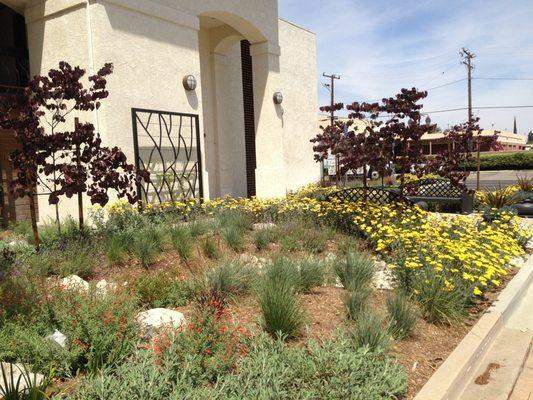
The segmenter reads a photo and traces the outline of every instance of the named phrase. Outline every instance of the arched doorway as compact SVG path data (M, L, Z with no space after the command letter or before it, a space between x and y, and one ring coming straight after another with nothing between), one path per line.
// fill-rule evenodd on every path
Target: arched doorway
M204 129L206 169L209 176L209 190L211 197L220 197L225 195L240 196L252 196L256 194L255 172L256 168L256 157L253 61L250 52L250 39L258 40L259 35L246 28L238 30L218 18L218 13L209 13L200 17L200 26L199 39L202 86L203 125ZM249 31L249 38L240 31Z

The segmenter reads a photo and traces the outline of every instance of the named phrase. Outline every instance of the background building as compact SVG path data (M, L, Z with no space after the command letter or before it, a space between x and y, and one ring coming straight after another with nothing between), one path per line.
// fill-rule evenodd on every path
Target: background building
M1 49L0 91L16 95L18 87L25 85L28 75L45 74L63 60L86 69L89 76L107 62L114 63L114 72L108 81L109 96L100 110L93 112L92 120L106 145L120 146L130 161L150 169L155 184L143 188L143 195L150 201L163 201L182 194L190 197L247 196L279 196L302 185L319 179L319 166L313 161L311 139L316 133L317 88L316 81L316 39L313 33L278 18L277 0L2 0L0 4ZM42 195L39 202L40 219L46 220L53 215L53 208L48 205L47 196ZM75 200L61 199L61 215L76 214ZM8 185L10 171L2 168L3 186ZM282 93L283 101L278 105L273 98L276 93ZM10 141L9 132L1 132L4 141ZM8 211L12 219L15 212L12 203ZM6 159L7 147L2 146L2 157ZM7 209L8 199L4 199L3 208ZM188 77L188 91L183 80Z

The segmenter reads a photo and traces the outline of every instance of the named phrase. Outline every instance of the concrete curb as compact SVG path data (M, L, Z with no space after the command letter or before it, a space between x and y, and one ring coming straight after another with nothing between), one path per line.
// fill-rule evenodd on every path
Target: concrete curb
M486 351L502 328L509 317L517 306L520 298L533 280L533 255L529 255L520 270L507 285L494 303L473 327L460 343L433 375L416 396L413 400L448 400L457 399L470 377L473 368L477 361L483 357Z

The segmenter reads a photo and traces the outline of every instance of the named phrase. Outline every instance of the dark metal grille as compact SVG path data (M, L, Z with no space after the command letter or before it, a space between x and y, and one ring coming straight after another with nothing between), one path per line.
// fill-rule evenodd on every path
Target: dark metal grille
M382 205L402 201L398 192L387 189L370 187L366 189L366 201ZM336 199L342 202L354 202L363 201L365 198L365 190L361 187L351 187L342 189L327 196L327 200L331 200Z
M247 195L250 197L256 195L256 182L255 178L256 162L255 129L254 103L253 80L253 70L252 58L250 54L250 44L246 39L241 42L241 55L242 75L243 97L244 122L245 136L246 167L247 185Z
M423 179L405 185L404 189L407 196L416 196L446 198L460 198L462 195L462 189L452 185L450 181L445 179Z
M190 114L138 109L132 109L132 118L136 167L150 171L150 182L139 186L138 189L143 201L149 203L159 203L189 198L203 198L202 172L199 125L199 117L195 114Z

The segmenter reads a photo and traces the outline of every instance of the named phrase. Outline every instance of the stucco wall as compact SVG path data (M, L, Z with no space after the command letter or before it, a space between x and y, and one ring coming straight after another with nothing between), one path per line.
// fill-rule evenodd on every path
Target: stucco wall
M281 19L279 19L279 41L281 49L280 65L281 69L281 85L284 98L282 105L283 111L283 122L284 160L287 189L294 190L308 183L317 182L320 178L320 168L313 158L312 144L309 140L317 134L316 118L317 114L317 92L316 35Z
M45 73L61 60L86 68L91 75L106 62L113 62L116 70L108 80L109 97L104 101L101 109L89 116L101 134L105 144L121 147L130 161L134 162L131 108L139 108L199 114L204 173L204 195L208 198L210 189L217 195L246 193L243 114L239 40L246 38L252 43L251 50L253 61L257 157L256 181L258 196L283 195L287 188L292 189L318 179L318 167L313 161L309 139L316 134L316 59L315 38L313 34L283 21L277 21L277 0L202 0L99 0L88 2L84 0L33 0L25 10L32 73ZM199 85L194 92L184 91L181 78L189 74L196 76ZM62 215L77 215L76 200L62 199L61 206ZM43 195L39 204L42 222L53 216L54 211ZM213 18L222 27L213 29L201 26L199 16ZM283 91L285 98L283 105L275 106L272 100L273 92Z

